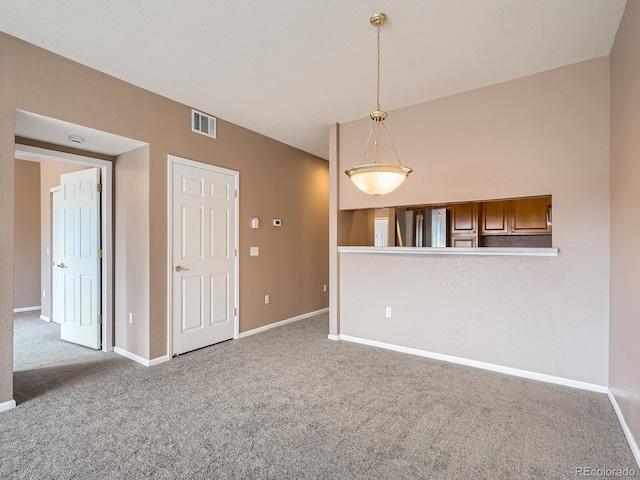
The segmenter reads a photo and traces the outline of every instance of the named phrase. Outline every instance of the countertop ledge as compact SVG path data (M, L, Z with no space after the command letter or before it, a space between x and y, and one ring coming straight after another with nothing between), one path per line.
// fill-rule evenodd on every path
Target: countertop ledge
M378 247L356 246L338 246L338 252L343 253L391 254L412 255L453 255L494 256L558 256L559 248L505 248L487 247L471 248L449 247Z

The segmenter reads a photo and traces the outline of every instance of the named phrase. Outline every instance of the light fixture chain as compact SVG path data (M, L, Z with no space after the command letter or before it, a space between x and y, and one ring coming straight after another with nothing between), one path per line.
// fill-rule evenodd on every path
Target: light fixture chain
M400 159L396 149L392 141L385 125L384 122L381 122L383 128L387 138L391 146L395 156L396 160L401 166L403 165Z

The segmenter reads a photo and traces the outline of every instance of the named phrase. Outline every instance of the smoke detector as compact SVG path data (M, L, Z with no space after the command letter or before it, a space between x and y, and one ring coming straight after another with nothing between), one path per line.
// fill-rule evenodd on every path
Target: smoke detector
M68 138L69 142L75 145L80 145L84 143L85 141L86 140L82 137L77 135L68 135Z

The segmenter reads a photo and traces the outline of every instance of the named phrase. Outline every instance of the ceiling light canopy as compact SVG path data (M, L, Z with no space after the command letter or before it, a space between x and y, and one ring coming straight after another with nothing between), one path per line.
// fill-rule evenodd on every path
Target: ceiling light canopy
M364 192L376 196L388 194L400 186L412 171L410 167L404 166L401 162L384 123L388 113L380 109L380 27L386 23L387 15L383 13L377 13L370 18L370 22L377 30L377 89L376 93L377 103L377 110L371 113L370 117L373 122L361 160L360 165L347 169L345 172L356 186ZM381 130L391 146L396 163L380 163L380 150ZM372 163L363 164L372 138L374 146Z

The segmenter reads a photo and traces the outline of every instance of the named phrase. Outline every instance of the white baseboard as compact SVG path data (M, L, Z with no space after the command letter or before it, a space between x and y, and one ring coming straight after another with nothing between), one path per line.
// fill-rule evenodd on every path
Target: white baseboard
M340 339L339 336L340 335L329 334L328 337L329 341L330 340L336 341Z
M613 394L610 389L607 389L607 394L617 416L633 454L636 462L640 468L640 450L632 432L631 431L628 426L621 410Z
M0 412L10 410L16 407L16 403L15 400L12 400L8 401L0 403Z
M252 335L274 328L317 315L319 314L328 312L328 308L324 308L319 310L303 314L270 324L254 329L243 332L238 335L238 338L243 338Z
M603 393L607 393L608 387L600 385L534 372L489 363L448 355L442 354L401 346L340 334L337 340L343 340L352 342L391 350L434 359L492 371L554 384L558 384L575 388Z
M150 364L148 365L149 367L154 366L159 364L164 363L169 361L169 357L168 355L164 355L164 356L154 358L147 362Z
M13 311L15 313L32 311L41 310L41 306L33 306L29 307L26 307L14 308Z
M113 348L113 352L127 358L147 367L149 367L163 363L169 360L169 357L166 355L149 360L116 346Z
M40 315L40 319L46 322L51 322L50 318L46 316L42 315Z

